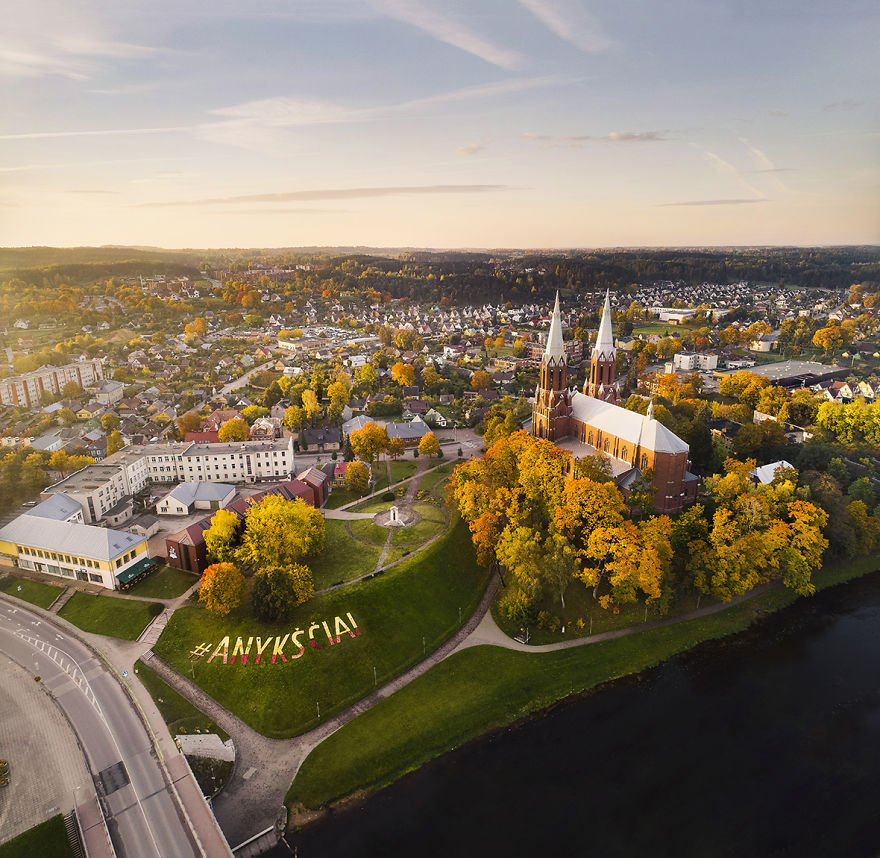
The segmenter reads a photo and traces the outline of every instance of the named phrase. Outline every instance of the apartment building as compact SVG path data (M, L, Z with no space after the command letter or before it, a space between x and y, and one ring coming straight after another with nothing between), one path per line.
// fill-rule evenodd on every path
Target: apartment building
M94 384L103 378L103 366L100 360L92 360L73 363L59 367L45 366L29 373L0 380L0 401L3 405L33 407L41 404L41 396L45 391L54 395L59 394L67 383L74 382L83 388Z

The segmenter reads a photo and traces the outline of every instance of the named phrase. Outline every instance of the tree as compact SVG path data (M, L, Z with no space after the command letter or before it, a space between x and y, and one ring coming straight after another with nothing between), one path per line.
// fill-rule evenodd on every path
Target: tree
M358 392L362 395L366 395L374 393L378 390L378 375L374 367L370 364L366 364L356 371L355 378L355 386Z
M122 449L125 444L121 432L117 429L110 432L107 436L107 441L106 456L110 456Z
M82 395L83 391L80 385L73 381L68 381L62 388L62 397L65 399L77 399Z
M268 569L274 567L289 567L305 558L320 553L324 545L324 518L321 512L299 499L287 500L278 496L268 496L258 503L251 506L246 515L244 532L238 554L240 562L254 570Z
M344 488L351 493L361 496L366 494L369 485L370 471L369 467L361 461L352 461L348 463L344 477Z
M304 409L298 406L291 405L285 411L282 423L294 432L301 430L306 415Z
M102 429L106 432L111 432L119 428L120 424L120 419L115 413L109 412L101 416L100 423Z
M186 433L190 432L194 432L199 429L202 420L201 415L194 411L189 411L177 418L177 424L178 432L181 438L185 437Z
M280 401L283 397L282 387L277 380L271 383L267 388L263 398L262 403L265 408L270 409Z
M429 457L438 455L440 452L440 444L433 432L428 432L420 441L418 447L419 453Z
M54 471L65 474L70 472L69 456L65 450L55 450L52 454L49 460L49 467Z
M58 411L58 417L66 427L72 426L77 420L76 414L70 408L64 407Z
M397 362L392 367L392 380L403 386L408 386L413 384L415 377L415 371L412 365L401 362Z
M204 337L207 332L207 324L204 318L200 317L195 317L190 323L186 324L184 330L186 334L188 334L200 337Z
M295 607L309 600L314 594L313 578L311 572L307 566L297 563L287 567L275 567L259 571L255 576L252 594L252 603L255 616L265 622L287 620Z
M489 447L501 438L506 437L520 430L520 425L513 410L505 412L507 413L494 415L488 419L484 436L484 440L487 447Z
M234 512L224 509L217 511L211 519L211 525L204 533L208 558L215 562L228 563L235 559L240 527L240 520Z
M248 423L242 418L232 418L223 423L219 428L218 433L219 440L223 442L238 441L244 441L248 439Z
M403 438L396 437L388 440L386 447L386 454L393 460L397 460L406 453L406 443Z
M255 405L251 405L244 408L241 413L249 426L253 425L256 420L269 416L270 412L268 408Z
M302 394L302 400L306 415L309 420L313 420L321 415L321 408L316 393L311 389L305 389Z
M492 378L490 374L483 370L478 370L473 373L470 386L472 390L485 390L492 387Z
M386 448L389 440L386 430L373 422L369 422L360 429L351 432L350 437L352 448L358 457L369 464L373 463Z
M231 563L218 563L207 567L202 576L199 589L199 601L204 603L206 608L213 613L224 616L239 605L245 584L244 577L238 567Z

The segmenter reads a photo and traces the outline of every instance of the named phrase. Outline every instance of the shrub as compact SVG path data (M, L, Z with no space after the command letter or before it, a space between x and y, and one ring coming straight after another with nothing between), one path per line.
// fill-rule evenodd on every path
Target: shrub
M150 616L155 618L160 615L163 611L165 606L161 603L157 602L152 602L149 606L149 612Z
M395 500L396 495L392 492L386 492L381 496L381 500L386 501L391 501Z

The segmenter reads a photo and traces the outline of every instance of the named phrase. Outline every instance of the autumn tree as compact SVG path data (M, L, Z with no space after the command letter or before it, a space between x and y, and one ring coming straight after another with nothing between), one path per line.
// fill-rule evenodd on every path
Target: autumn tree
M358 369L355 375L355 387L360 395L365 396L376 392L379 386L378 375L374 367L370 364L366 364Z
M366 494L368 488L370 475L370 469L364 462L358 461L350 461L347 466L344 477L344 488L351 493L361 496Z
M491 417L487 421L484 436L485 444L489 447L501 438L506 437L521 429L519 422L514 411L508 411L503 414L497 414Z
M313 389L305 389L302 394L302 401L306 416L310 420L314 420L321 415L321 407L318 401L318 397Z
M352 431L350 435L350 440L352 448L358 457L369 464L373 463L386 448L389 440L386 429L373 422L369 422L360 429Z
M285 568L321 552L324 545L324 518L321 512L299 499L289 500L273 495L250 507L245 518L245 526L237 556L242 564L254 570L276 567Z
M107 439L106 456L110 456L122 449L125 443L121 433L117 428L107 435Z
M51 469L62 474L65 474L70 472L69 454L62 449L54 451L51 455L48 464Z
M220 509L212 516L210 527L204 531L204 536L208 557L215 562L222 563L229 563L235 560L240 528L240 521L237 515L230 510Z
M412 365L401 362L397 362L392 367L392 380L396 382L401 386L408 386L414 384L415 375L415 371Z
M223 442L239 441L243 441L247 440L249 431L247 421L242 418L231 418L223 423L219 428L218 433L219 440Z
M269 408L255 405L251 405L244 408L241 413L246 422L250 427L257 420L269 416L270 412Z
M198 430L202 422L202 418L200 414L194 411L188 411L177 419L176 423L180 439L184 438L187 432L194 432Z
M238 567L231 563L216 563L206 568L202 576L198 593L200 602L204 603L206 608L213 613L223 616L227 615L240 604L241 599L245 584L244 577Z
M306 415L305 411L301 406L290 405L285 411L282 422L287 427L293 431L298 431L302 428Z
M440 444L433 432L427 432L421 439L418 446L418 449L421 455L432 457L438 455L440 452Z
M471 389L477 391L486 390L492 387L492 378L490 374L484 370L476 370L472 375L470 385Z
M386 454L393 460L397 460L406 453L406 443L404 439L399 437L389 438L386 448Z
M101 416L100 423L103 430L108 433L119 428L120 424L120 419L115 413L109 412Z

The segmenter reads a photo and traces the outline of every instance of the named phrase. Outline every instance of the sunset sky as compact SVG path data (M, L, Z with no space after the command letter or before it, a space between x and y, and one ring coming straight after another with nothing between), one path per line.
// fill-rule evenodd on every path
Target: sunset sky
M0 32L0 245L140 244L177 247L340 245L451 247L575 247L677 245L880 243L880 7L875 0L666 0L287 0L152 0L148 3L57 0L4 1Z

